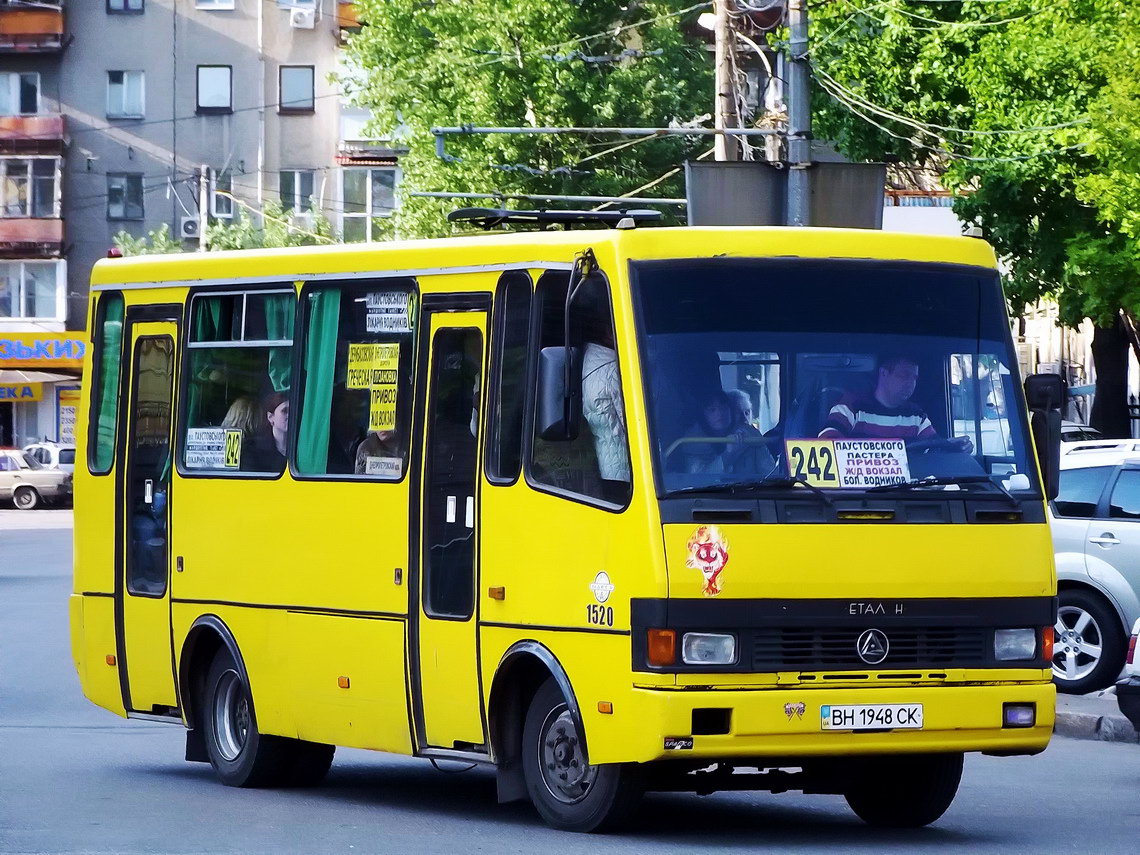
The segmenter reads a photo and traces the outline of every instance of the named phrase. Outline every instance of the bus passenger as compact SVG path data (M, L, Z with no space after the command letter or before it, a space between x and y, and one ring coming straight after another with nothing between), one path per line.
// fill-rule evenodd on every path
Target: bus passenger
M940 439L929 418L922 408L910 400L916 388L919 371L918 363L909 356L895 355L881 359L876 370L876 385L871 395L847 395L831 409L824 427L817 435L821 438L869 438L902 439L909 443L916 441L934 441ZM954 450L972 453L974 444L966 437L955 437L944 442Z
M395 431L375 431L369 433L359 444L355 453L354 473L359 475L366 474L382 474L375 471L369 472L369 460L382 461L384 466L389 467L393 466L395 461L399 461L402 470L402 455ZM394 469L388 469L397 479L402 473Z
M606 344L591 341L586 344L582 359L582 416L591 429L600 478L605 481L629 482L631 478L627 447L627 429L618 368L616 351Z
M284 472L286 461L286 446L288 430L289 404L288 391L272 393L265 398L262 407L266 421L265 427L256 433L251 444L248 471L269 472Z
M727 393L738 411L744 423L749 425L753 425L753 411L751 399L747 392L741 389L732 389Z
M256 401L250 396L242 395L235 399L230 406L221 423L221 427L241 430L243 435L243 442L251 439L257 431L259 425Z
M755 472L765 474L775 469L775 462L766 447L758 442L746 443L749 439L760 441L762 435L755 427L746 422L731 394L718 388L704 396L701 403L699 420L685 434L694 438L725 438L729 442L686 442L679 448L684 471L691 473L714 473Z

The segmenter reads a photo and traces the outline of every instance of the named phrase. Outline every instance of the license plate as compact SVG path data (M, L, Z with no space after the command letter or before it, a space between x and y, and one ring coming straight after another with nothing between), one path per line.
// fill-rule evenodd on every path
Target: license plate
M869 704L867 705L821 705L821 728L825 730L873 730L896 729L923 729L923 704Z

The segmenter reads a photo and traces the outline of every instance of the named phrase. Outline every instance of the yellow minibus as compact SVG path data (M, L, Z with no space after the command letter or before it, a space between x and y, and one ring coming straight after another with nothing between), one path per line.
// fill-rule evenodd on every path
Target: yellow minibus
M628 220L620 226L371 244L101 260L92 271L89 347L75 476L75 567L70 612L74 660L87 698L118 715L185 726L187 760L208 762L227 786L311 786L323 779L338 745L494 766L500 801L529 799L547 824L581 832L615 826L648 790L788 790L841 794L867 823L914 827L935 821L953 800L966 752L1031 755L1046 748L1055 718L1051 670L1056 582L1044 501L1056 490L1060 378L1034 375L1022 385L994 253L983 240L848 230L765 228L643 228Z

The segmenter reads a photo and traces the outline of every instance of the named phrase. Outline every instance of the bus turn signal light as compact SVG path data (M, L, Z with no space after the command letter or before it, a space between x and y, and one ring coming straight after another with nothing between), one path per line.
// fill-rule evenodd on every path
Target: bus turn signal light
M612 715L613 711L613 706L612 702L603 701L599 701L597 705L598 711L600 714Z
M116 656L113 654L107 654L105 658L106 664L110 666L115 666L117 662Z
M338 677L338 686L343 689L348 689L350 686L350 677L342 675Z
M649 629L647 635L647 656L648 664L652 666L666 666L674 664L676 660L676 634L674 630L668 629Z
M1047 664L1052 662L1054 653L1055 631L1053 626L1048 626L1043 628L1042 635L1042 658Z

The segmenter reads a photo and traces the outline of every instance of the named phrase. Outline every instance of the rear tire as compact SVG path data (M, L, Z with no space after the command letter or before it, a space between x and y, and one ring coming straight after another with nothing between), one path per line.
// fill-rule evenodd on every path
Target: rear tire
M326 776L336 747L295 739L261 734L258 729L252 698L243 671L224 647L215 656L207 673L198 708L207 756L216 774L224 785L238 787L315 786Z
M963 754L940 754L936 755L898 755L857 760L846 784L844 795L850 807L864 822L876 827L915 828L925 826L939 819L949 807L955 797L961 778L963 763Z
M582 736L570 713L568 704L556 682L550 678L537 691L527 711L522 739L522 766L528 794L537 811L546 823L557 829L580 832L594 832L615 828L630 816L642 796L641 774L636 764L589 765L586 761Z
M15 489L13 496L13 500L15 507L21 510L32 510L38 507L41 503L41 498L37 490L30 486L24 485Z

